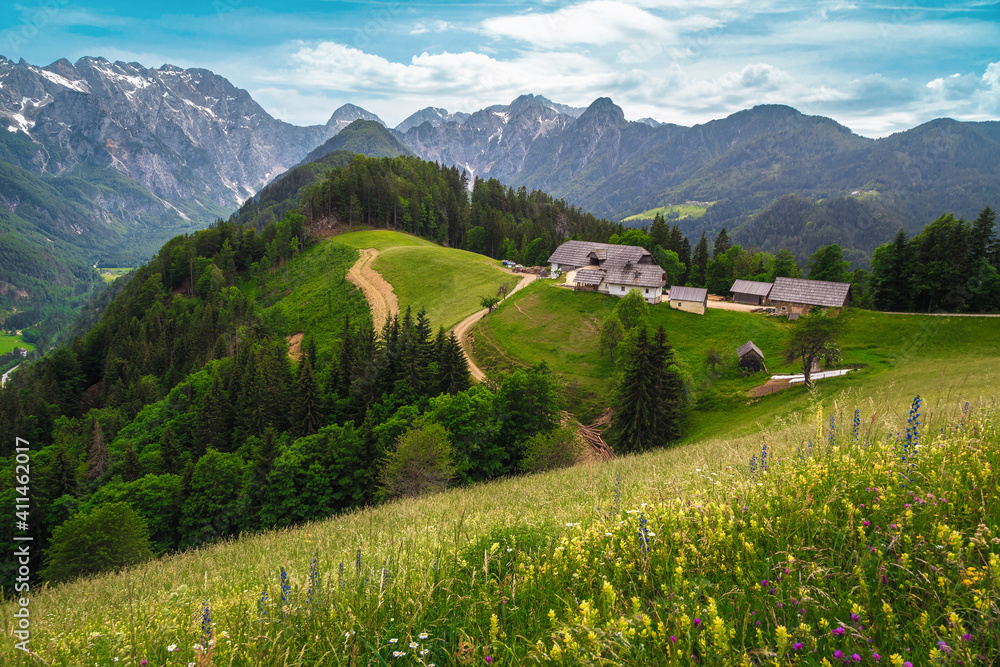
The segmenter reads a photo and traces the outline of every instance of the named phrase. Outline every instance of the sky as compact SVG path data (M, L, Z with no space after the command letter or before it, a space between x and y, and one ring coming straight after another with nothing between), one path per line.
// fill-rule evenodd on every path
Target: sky
M807 114L829 116L864 136L879 137L940 117L970 120L1000 120L1000 1L935 2L916 0L797 2L793 0L722 1L656 0L357 2L332 0L264 3L241 0L174 0L169 3L144 3L131 0L31 0L0 12L0 55L38 65L91 55L156 67L166 64L209 69L247 90L273 116L300 125L323 123L340 104L353 103L377 114L391 127L427 105L468 113L530 92L567 105L585 107L598 97L611 97L632 121L645 117L685 125L704 123L759 104L788 104Z

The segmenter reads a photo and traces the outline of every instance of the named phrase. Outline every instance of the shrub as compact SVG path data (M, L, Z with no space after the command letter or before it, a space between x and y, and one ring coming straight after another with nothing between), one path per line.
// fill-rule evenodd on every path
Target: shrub
M583 452L584 446L574 430L569 427L561 427L549 433L539 433L528 440L524 457L521 464L522 470L526 472L541 472L571 466L579 459Z
M40 573L45 580L57 582L65 581L81 576L116 570L144 562L153 558L146 520L127 503L113 503L103 505L88 513L75 515L59 526L53 532L49 548L45 553L45 567Z
M427 423L412 429L400 437L395 451L389 453L380 477L381 493L385 498L414 497L443 490L454 477L456 470L452 455L452 444L447 430L439 424Z

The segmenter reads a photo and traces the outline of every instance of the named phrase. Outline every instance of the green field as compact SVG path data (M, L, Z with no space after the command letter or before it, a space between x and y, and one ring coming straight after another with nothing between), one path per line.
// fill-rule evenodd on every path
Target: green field
M333 350L341 335L345 316L349 316L354 322L370 317L368 306L361 292L345 279L347 271L359 259L355 248L332 241L324 241L312 247L294 259L285 270L276 271L263 291L254 279L244 281L242 289L254 299L265 299L265 314L278 324L278 328L286 336L301 332L314 337L318 350Z
M675 219L695 218L699 218L703 216L713 201L705 205L687 204L681 204L667 205L651 209L626 218L622 221L626 223L633 221L643 221L647 220L652 221L658 213L666 218L669 214L676 213L679 217Z
M331 349L341 332L345 313L356 321L369 313L362 292L346 281L345 276L358 257L356 249L375 248L381 252L373 266L393 286L401 310L411 307L414 313L425 307L434 330L443 325L448 330L468 315L480 309L480 297L496 294L501 284L516 285L517 277L499 270L497 262L481 255L442 247L407 234L385 231L365 231L342 234L317 244L293 260L287 268L275 272L268 282L266 303L269 316L275 318L286 335L301 332L314 336L319 349ZM251 279L242 287L256 298L260 298L260 287ZM376 330L383 325L375 322Z
M432 242L406 233L382 230L351 232L339 235L334 238L334 242L349 246L357 249L374 248L380 251L390 248L406 246L411 247L440 247Z
M133 270L134 270L134 267L103 267L98 269L101 276L105 283L110 283Z
M28 351L33 351L35 346L22 340L21 336L17 335L10 335L0 334L0 354L5 354L17 348L22 348Z
M817 398L830 402L843 391L864 400L890 395L922 395L932 401L953 401L991 395L1000 380L1000 336L995 318L944 317L891 315L859 310L847 311L848 326L841 342L843 366L860 365L865 367L844 377L820 380L815 398L800 386L760 398L750 398L746 391L765 380L765 376L744 376L736 365L736 347L752 339L764 353L770 373L800 372L800 368L785 363L781 353L789 322L755 314L710 309L704 317L681 312L662 304L651 309L651 327L664 326L669 340L692 378L696 401L687 423L685 441L731 433L747 433L800 411ZM607 404L614 369L609 357L598 354L597 337L600 319L611 313L616 297L565 290L548 281L540 281L519 293L473 329L476 356L483 367L500 369L545 361L564 382L568 409L585 421L599 414ZM705 350L714 346L722 355L726 364L713 375L703 362Z
M381 253L372 265L393 287L402 312L408 307L415 313L424 307L435 330L440 326L450 329L467 316L479 310L481 297L496 295L502 285L515 286L518 278L500 270L498 262L487 257L462 250L445 248L407 234L383 231L345 233L332 240L356 248L377 248Z

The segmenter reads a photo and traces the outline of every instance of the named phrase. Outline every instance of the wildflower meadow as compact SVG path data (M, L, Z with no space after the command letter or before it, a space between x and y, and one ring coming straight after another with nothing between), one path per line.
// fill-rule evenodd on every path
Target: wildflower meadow
M859 409L824 415L821 408L795 431L796 443L760 437L694 461L654 453L605 464L502 482L357 512L303 528L253 536L166 559L118 575L98 577L40 591L33 606L31 655L13 649L11 640L0 649L2 664L89 665L733 665L990 665L1000 652L1000 415L995 406L964 407L926 420L918 397L900 419L889 420ZM6 637L11 635L13 606L1 612ZM669 484L642 484L643 476L673 479Z

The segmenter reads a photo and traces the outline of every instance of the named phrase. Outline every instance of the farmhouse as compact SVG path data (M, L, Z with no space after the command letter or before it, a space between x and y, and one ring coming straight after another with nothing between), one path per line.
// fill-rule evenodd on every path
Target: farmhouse
M773 287L772 283L761 282L737 279L729 290L734 293L733 299L735 303L739 303L759 306L763 306L767 301L769 295Z
M669 293L669 301L672 308L704 315L707 309L708 291L706 288L700 288L681 286L671 286Z
M778 277L767 299L779 314L786 314L793 318L808 313L813 307L832 308L844 308L850 304L850 283L845 283Z
M548 259L552 272L567 272L566 283L578 290L586 290L606 293L621 297L633 289L638 289L648 303L655 304L661 302L665 276L662 270L654 261L650 252L641 247L571 240L560 245Z
M737 349L737 353L739 361L739 366L745 371L753 373L762 371L767 372L764 362L764 356L760 349L751 341L748 341Z

